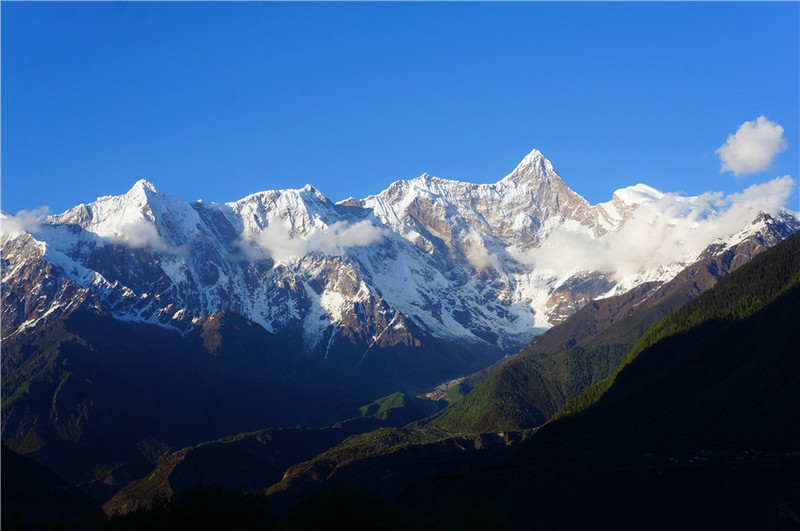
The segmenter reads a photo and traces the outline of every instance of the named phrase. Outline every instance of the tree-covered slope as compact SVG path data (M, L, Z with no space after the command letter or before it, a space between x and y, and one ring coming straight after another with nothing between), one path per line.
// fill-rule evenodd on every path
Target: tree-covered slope
M567 404L552 423L544 427L532 442L532 447L556 443L564 452L570 448L595 449L706 447L792 449L800 447L800 344L800 233L795 235L736 271L709 291L656 324L643 336L614 373Z
M281 480L266 490L274 506L284 509L313 492L349 484L365 488L370 492L386 498L392 498L413 482L423 478L469 470L506 456L510 448L530 434L523 432L455 435L439 428L428 426L408 426L400 428L383 428L347 438L339 444L309 460L289 467Z
M228 436L187 447L163 456L153 470L124 486L103 507L109 515L123 514L156 504L160 500L170 500L180 496L199 483L206 485L214 484L233 489L261 490L279 482L288 468L310 459L334 447L349 437L383 427L398 427L426 416L437 403L428 400L413 398L397 391L356 409L359 415L325 428L292 428L268 429Z
M765 249L763 242L753 238L723 251L709 249L705 257L685 269L665 285L645 284L621 295L591 302L564 322L535 339L522 351L512 359L464 380L457 388L468 393L433 421L435 425L459 432L476 432L527 429L542 425L569 401L591 386L597 384L612 374L638 340L653 324L710 288L731 271Z
M170 500L180 496L198 484L224 486L228 488L242 488L250 491L263 489L280 480L287 467L311 457L340 442L354 431L345 428L333 429L287 428L246 433L200 444L182 449L165 456L151 472L120 489L103 507L109 515L123 514L156 504L162 500Z

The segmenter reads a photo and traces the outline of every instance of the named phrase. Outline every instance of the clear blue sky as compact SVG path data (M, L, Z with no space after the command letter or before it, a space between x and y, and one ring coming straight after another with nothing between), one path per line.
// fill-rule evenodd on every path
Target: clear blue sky
M190 200L231 201L257 191L313 185L334 200L376 194L392 182L425 173L472 182L496 182L533 148L540 149L570 186L593 203L608 200L615 189L642 181L662 190L698 194L708 190L733 192L780 175L800 176L800 3L781 3L133 3L2 3L2 209L12 212L49 205L55 213L102 195L124 193L139 177L148 179L164 192ZM740 125L763 115L783 127L787 149L776 156L769 170L737 177L721 172L716 151Z

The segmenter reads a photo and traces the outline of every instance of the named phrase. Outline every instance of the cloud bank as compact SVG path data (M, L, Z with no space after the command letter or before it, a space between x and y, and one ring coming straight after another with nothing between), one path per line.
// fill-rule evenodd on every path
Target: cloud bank
M721 160L721 167L720 174L730 170L737 176L752 173L757 173L768 169L776 155L787 148L787 141L782 137L784 129L778 124L769 120L763 116L759 116L756 120L743 123L735 133L729 136L725 144L716 150Z
M284 226L278 223L272 223L259 233L248 237L243 235L240 239L240 247L248 258L252 260L262 259L265 255L271 258L276 262L286 262L292 259L301 257L312 252L321 252L328 255L340 255L345 249L368 246L381 241L389 233L388 229L375 226L369 220L364 220L351 224L340 221L304 237L292 237Z
M695 260L705 248L719 238L726 237L741 230L754 220L760 211L774 215L785 206L796 184L791 177L785 176L749 187L742 192L726 196L718 192L711 192L695 197L682 197L675 194L666 194L662 198L641 204L630 219L618 230L597 239L588 234L557 231L552 233L543 247L515 257L521 262L552 271L559 277L583 270L598 270L609 274L618 279L645 269L656 269L679 261L686 262Z

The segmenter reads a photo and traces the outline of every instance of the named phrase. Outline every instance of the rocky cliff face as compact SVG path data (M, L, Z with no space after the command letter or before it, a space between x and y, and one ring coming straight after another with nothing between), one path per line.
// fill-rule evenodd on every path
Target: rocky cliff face
M212 313L232 310L289 340L307 355L347 366L360 366L385 353L415 352L420 356L433 355L442 342L491 356L516 351L538 333L558 323L597 297L620 293L644 282L664 283L692 262L749 238L768 248L799 228L797 218L790 212L766 214L744 209L734 230L708 232L661 261L646 260L627 248L635 239L623 236L667 219L713 220L722 215L704 198L674 198L642 184L617 191L610 202L592 206L565 184L548 160L534 150L506 177L494 184L471 184L425 176L397 182L376 196L334 204L313 187L256 193L234 203L192 203L160 193L151 183L140 181L125 195L102 197L58 215L45 217L23 230L2 233L2 331L4 339L57 319L79 306L103 310L121 320L154 323L186 333ZM607 255L612 248L626 266L578 257L565 268L562 264L581 243L601 246L597 255ZM662 238L672 237L685 226L672 221L661 227Z

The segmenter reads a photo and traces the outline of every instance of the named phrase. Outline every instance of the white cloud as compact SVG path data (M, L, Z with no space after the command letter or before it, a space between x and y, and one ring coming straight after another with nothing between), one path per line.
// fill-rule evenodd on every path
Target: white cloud
M33 210L21 210L14 214L4 214L0 221L0 234L11 236L16 236L22 233L33 233L37 232L39 225L39 220L49 213L49 206L43 206Z
M350 225L341 221L335 223L319 232L312 234L310 238L310 248L320 250L326 252L333 252L344 248L361 247L367 246L380 241L387 235L388 230L374 225L369 220L364 220Z
M311 252L320 252L330 255L340 255L344 249L368 246L381 241L389 233L386 228L377 227L367 220L363 220L353 224L340 221L303 237L292 237L284 226L277 223L270 224L258 234L248 236L242 235L238 244L248 259L253 260L264 258L264 255L271 257L276 262L285 262L294 258L299 258Z
M105 238L110 242L134 249L148 249L167 254L181 254L185 252L185 248L171 246L162 238L154 224L145 218L120 225L113 233L101 235L101 238ZM45 206L31 211L21 210L16 214L4 214L0 221L0 230L3 235L15 236L24 233L35 234L41 232L41 219L49 213L49 207ZM59 241L52 239L53 233L51 231L45 239L49 242ZM45 228L53 228L45 224Z
M630 219L618 230L596 239L589 234L558 231L553 232L543 247L514 257L523 262L553 271L558 277L583 270L596 270L608 273L619 279L642 270L651 270L680 261L685 262L695 260L703 250L717 239L731 235L744 228L755 219L760 210L774 215L784 207L791 196L795 183L791 177L783 176L761 184L750 186L742 192L725 196L721 193L710 192L696 197L682 197L675 194L665 194L663 198L641 204Z
M782 137L784 129L781 125L768 120L765 116L760 116L754 121L747 121L740 126L736 133L729 136L725 144L716 150L722 163L720 173L731 171L737 176L744 174L757 173L768 169L776 155L787 148L787 141Z
M140 249L144 248L163 253L170 254L179 254L183 252L183 249L170 246L161 236L153 223L145 219L142 219L137 221L126 223L120 226L117 235L112 238L115 242L134 249Z
M465 239L466 245L465 255L468 261L479 271L487 271L490 267L498 271L502 270L500 261L497 255L490 253L486 247L480 235L476 232L471 230Z

